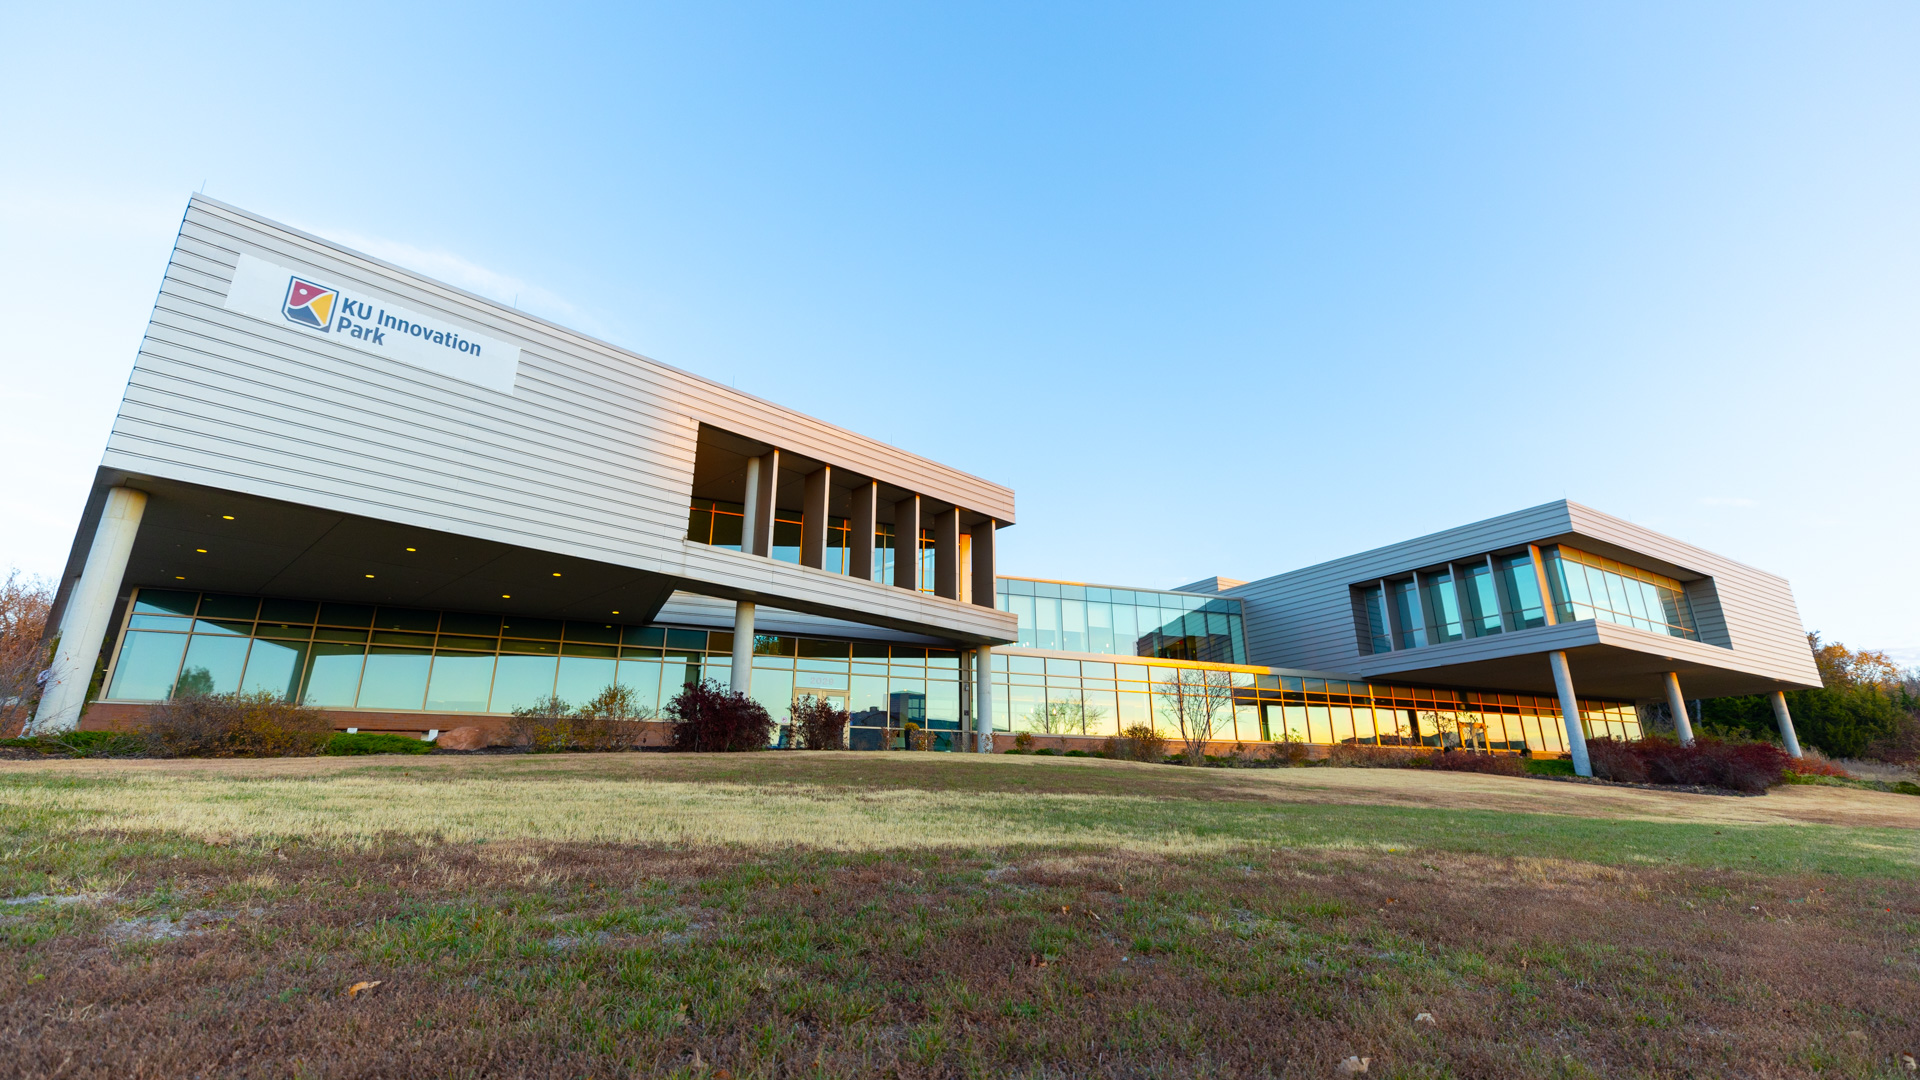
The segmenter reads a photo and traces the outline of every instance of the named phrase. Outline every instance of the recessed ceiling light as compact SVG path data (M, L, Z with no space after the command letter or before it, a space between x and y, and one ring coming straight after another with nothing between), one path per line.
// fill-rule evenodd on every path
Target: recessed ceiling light
M208 553L208 549L195 549L197 553Z
M616 610L611 612L611 614L615 615L619 615L621 613L620 612Z
M510 594L502 594L501 597L503 599L511 599Z
M408 552L415 552L416 548L411 547L407 547L405 550Z
M558 572L553 572L552 576L557 578L562 576L562 574Z
M229 514L230 515L222 515L224 520L235 520L234 516Z
M180 580L184 581L185 580L184 576L175 575L175 580Z
M373 574L366 574L365 577L371 579L376 576Z

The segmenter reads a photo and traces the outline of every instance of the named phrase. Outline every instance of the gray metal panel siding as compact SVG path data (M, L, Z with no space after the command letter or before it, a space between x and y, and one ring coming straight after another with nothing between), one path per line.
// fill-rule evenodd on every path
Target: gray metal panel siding
M1604 540L1712 578L1720 633L1749 670L1771 677L1816 685L1820 682L1790 585L1785 579L1578 504L1570 504L1574 533Z
M1556 502L1248 583L1223 593L1244 600L1249 654L1255 663L1333 670L1352 670L1360 656L1349 585L1491 550L1523 544L1529 540L1566 531L1569 519L1564 505Z
M1014 514L1009 490L428 281L198 197L189 208L102 465L583 557L801 601L993 637L1012 636L1009 615L684 542L698 425L703 421L1008 521ZM523 355L512 396L346 348L326 338L229 312L222 304L242 251L388 297L421 311L521 345Z
M1245 601L1249 655L1258 664L1372 672L1408 665L1433 666L1538 650L1536 635L1505 635L1386 656L1363 657L1357 638L1350 584L1534 542L1563 540L1577 547L1582 537L1597 540L1712 579L1712 588L1690 589L1690 594L1709 598L1696 608L1704 638L1731 648L1704 645L1699 661L1777 679L1814 684L1818 681L1787 581L1581 505L1562 500L1250 583L1226 592ZM1630 635L1608 643L1649 648L1643 640ZM1686 644L1662 638L1662 649Z

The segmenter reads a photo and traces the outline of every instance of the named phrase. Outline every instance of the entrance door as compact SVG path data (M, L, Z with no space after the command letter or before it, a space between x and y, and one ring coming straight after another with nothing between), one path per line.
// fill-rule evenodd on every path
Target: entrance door
M844 713L849 707L849 691L833 689L801 688L794 691L793 706L798 707L810 700L820 700L830 703ZM797 734L790 723L782 741L787 746L795 745Z

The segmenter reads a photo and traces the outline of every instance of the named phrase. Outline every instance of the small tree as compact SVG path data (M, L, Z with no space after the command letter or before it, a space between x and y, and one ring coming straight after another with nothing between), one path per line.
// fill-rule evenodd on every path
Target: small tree
M25 577L15 568L0 585L0 737L19 734L31 718L42 689L37 679L49 664L49 642L45 641L46 623L54 598L53 586L44 579Z
M771 744L775 723L765 707L745 695L725 689L717 682L708 680L686 685L667 706L666 715L675 722L674 749L695 752L747 751L767 749Z
M846 748L846 733L850 715L830 698L807 695L792 707L793 739L792 745L796 748L811 750L840 750Z
M1233 703L1233 691L1230 673L1222 670L1179 668L1174 670L1171 678L1157 685L1155 691L1162 715L1175 727L1185 747L1185 755L1190 765L1204 763L1205 748L1223 718L1230 717Z

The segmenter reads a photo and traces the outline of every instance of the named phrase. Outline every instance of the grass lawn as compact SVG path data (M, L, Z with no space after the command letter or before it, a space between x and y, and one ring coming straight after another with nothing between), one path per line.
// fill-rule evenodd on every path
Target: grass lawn
M1332 1075L1349 1055L1368 1059L1367 1076L1907 1076L1901 1054L1920 1054L1920 798L1808 784L1757 799L1673 794L1530 779L1363 769L1194 770L1093 760L932 755L766 754L0 762L0 1031L0 1075L1131 1076Z

